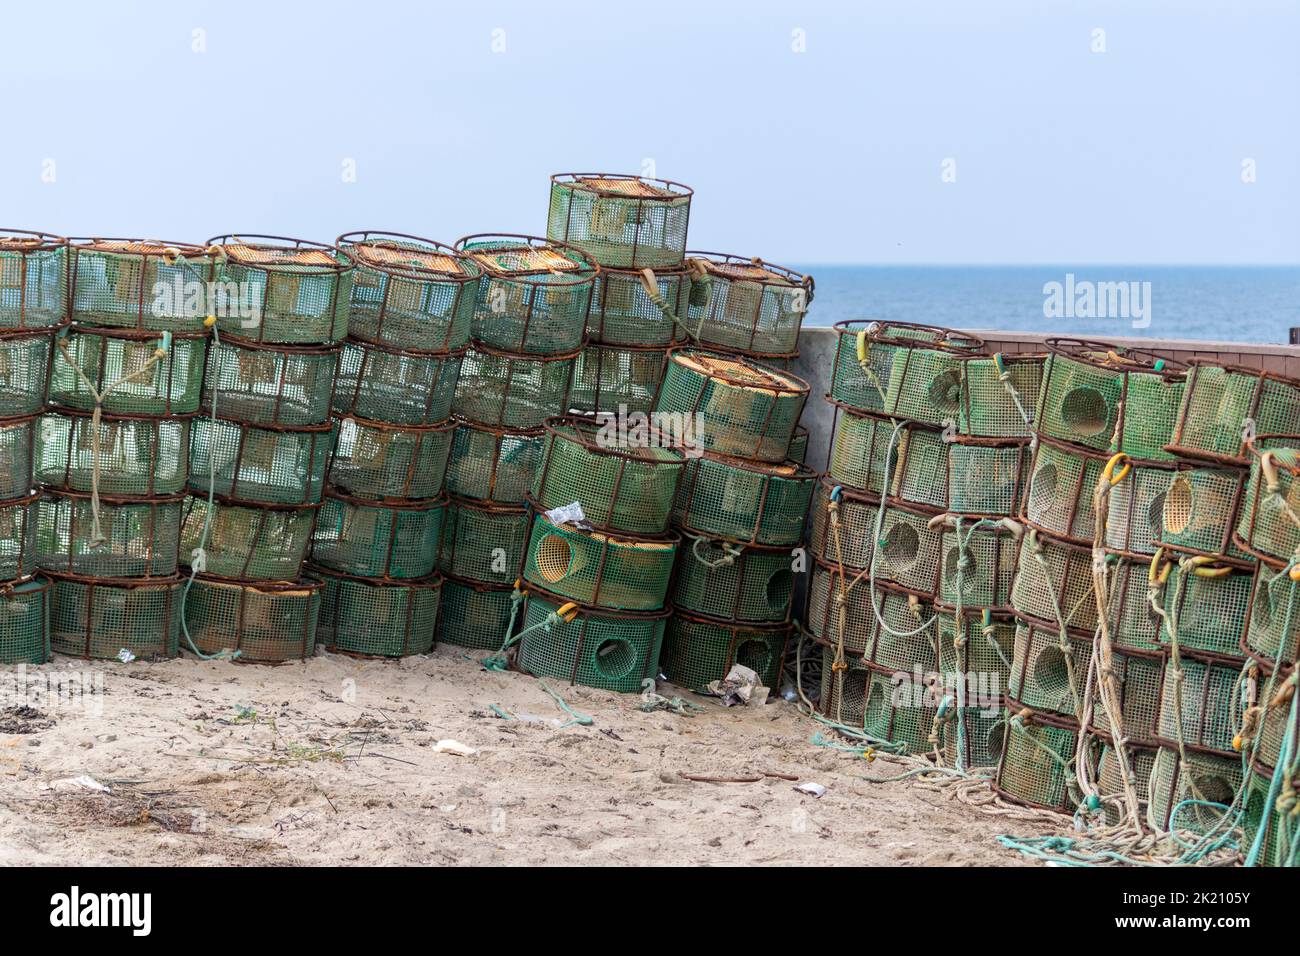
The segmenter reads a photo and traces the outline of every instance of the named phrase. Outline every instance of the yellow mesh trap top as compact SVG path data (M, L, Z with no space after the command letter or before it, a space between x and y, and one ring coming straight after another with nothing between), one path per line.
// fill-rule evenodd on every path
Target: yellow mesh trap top
M80 250L148 256L149 255L168 256L181 252L192 255L203 251L201 247L186 243L169 243L152 240L118 239L103 239L94 238L83 240L73 240L73 246Z
M613 177L608 174L576 174L572 183L563 184L607 194L637 198L674 199L687 194L673 191L638 178Z
M341 264L328 252L322 249L238 243L231 243L222 247L231 260L244 265L263 266L283 266L287 265L332 268L340 268Z
M774 370L757 367L742 360L698 352L677 352L671 357L674 362L710 377L719 377L741 387L768 391L791 392L807 392L807 387L793 377L784 375Z
M447 253L416 246L407 246L394 242L373 240L346 246L347 250L364 264L384 270L395 269L459 278L469 273L461 259Z
M793 286L798 283L791 278L794 273L784 274L778 272L759 261L744 262L738 261L718 261L710 259L700 259L708 272L721 278L739 281L751 281L772 285Z
M486 269L499 275L532 275L544 272L571 272L587 268L586 264L570 257L565 251L553 246L535 247L523 244L491 248L467 249L468 254Z
M47 245L59 245L62 241L51 237L13 235L0 233L0 251L14 251L21 252L40 248Z

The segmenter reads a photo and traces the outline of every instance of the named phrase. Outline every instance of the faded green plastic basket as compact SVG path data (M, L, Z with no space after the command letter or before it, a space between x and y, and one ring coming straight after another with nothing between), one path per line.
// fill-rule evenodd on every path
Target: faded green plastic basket
M667 623L660 661L661 672L671 683L696 692L703 692L711 681L725 679L733 664L743 665L756 672L762 685L778 693L782 667L791 632L790 624L764 627L715 620L684 613L679 609Z
M672 593L672 604L677 609L720 619L748 623L782 622L789 619L794 592L793 557L789 548L739 547L715 538L692 537L682 542Z
M1012 603L1017 610L1057 626L1062 621L1067 626L1091 633L1098 623L1097 609L1092 572L1092 556L1089 549L1027 533L1022 539L1016 574L1011 591ZM1042 553L1043 562L1034 557L1035 539Z
M1141 655L1118 651L1112 655L1112 672L1114 677L1124 738L1135 743L1154 745L1157 738L1157 729L1164 664L1162 655ZM1114 738L1114 729L1100 695L1096 694L1090 728Z
M895 427L892 421L875 413L865 413L846 405L838 405L836 415L827 473L836 484L877 494L885 487L892 488L899 457L899 448L903 438L903 429L890 446Z
M622 610L653 611L664 606L680 539L675 535L662 539L633 539L551 523L543 513L534 517L521 575L528 582L555 595L592 606Z
M54 337L54 333L40 329L33 331L0 332L0 419L31 415L40 412L46 404Z
M576 360L568 404L571 410L589 414L600 412L616 414L648 413L653 410L656 393L662 379L666 350L658 348L637 348L615 347L593 344L586 347Z
M327 489L314 529L311 561L328 569L362 577L401 579L424 578L435 571L447 503L446 498L406 502L379 502L347 496L336 489Z
M202 247L187 243L167 243L148 240L95 238L71 240L71 319L86 325L154 331L202 331L204 318L212 311L235 311L243 301L238 292L230 299L209 295L209 288L222 290L220 294L228 295L224 287L206 285L222 278L214 269L214 258Z
M932 596L939 592L942 560L944 552L941 529L929 527L931 514L892 502L887 505L868 567L874 566L876 580L891 582L917 593ZM825 555L827 560L834 560L834 549ZM869 548L873 539L869 534L865 542Z
M1000 709L1001 700L1009 685L1015 647L1016 621L1013 616L1003 613L985 613L978 609L963 609L960 627L955 608L944 605L936 605L940 671L949 682L961 677L966 681L964 696L969 709Z
M964 376L964 407L956 422L963 435L993 438L1030 437L1032 424L1035 419L1045 356L1040 354L1000 354L994 357L969 359L961 365Z
M817 482L810 510L810 549L816 557L830 565L860 569L869 568L876 550L874 528L877 514L880 509L879 498L864 492L842 490L838 502L839 539L837 544L831 517L831 505L835 495L835 486L825 478ZM933 537L935 568L937 577L939 535L937 531Z
M0 582L8 582L29 576L36 571L40 554L37 540L39 492L33 492L21 498L0 502Z
M169 577L176 574L182 514L182 495L151 499L121 498L101 495L99 499L100 525L105 541L93 542L93 504L90 494L50 489L39 502L35 514L36 559L40 567L50 570L95 577ZM3 512L0 508L0 525L3 521Z
M681 264L685 251L692 190L680 183L632 175L604 173L565 173L552 176L546 235L553 240L571 243L588 251L603 266L628 269L672 267Z
M1005 736L1005 717L1001 711L990 714L975 708L965 708L962 732L958 728L955 709L941 724L944 758L947 765L956 767L959 752L963 759L962 764L966 769L985 768L995 771L1001 759Z
M1161 693L1157 731L1161 743L1176 744L1181 739L1183 743L1193 748L1226 756L1237 756L1232 744L1246 706L1241 702L1242 694L1237 688L1240 679L1241 665L1238 661L1204 660L1191 657L1185 650L1180 657L1182 670L1181 693L1177 686L1172 659L1167 663Z
M1036 714L1026 719L1015 713L1014 709L1007 719L1002 755L994 785L995 792L1014 803L1049 810L1073 811L1079 803L1073 768L1079 731L1077 727Z
M801 541L817 476L809 467L793 461L774 464L762 464L741 459L706 454L686 459L673 510L673 522L694 533L722 537L735 542L793 546Z
M457 496L521 507L533 484L541 458L543 435L541 430L511 432L465 422L457 422L446 473L446 491Z
M1158 550L1163 527L1166 494L1175 478L1176 474L1173 468L1139 463L1125 463L1130 466L1127 475L1111 488L1108 498L1105 544L1109 551L1132 555L1151 556Z
M1253 580L1249 603L1248 623L1244 641L1246 648L1255 656L1263 661L1293 664L1300 658L1300 582L1293 581L1282 569L1265 562L1258 562ZM1237 616L1227 620L1241 620L1242 614L1238 611ZM1289 611L1291 627L1285 628Z
M1149 817L1163 829L1169 829L1174 808L1188 800L1203 800L1230 806L1243 784L1243 767L1240 755L1227 757L1187 750L1185 764L1176 748L1161 747L1155 758L1149 784ZM1205 833L1218 824L1223 814L1221 809L1190 804L1180 811L1177 821L1181 830L1190 827ZM1244 824L1249 827L1250 814L1249 804Z
M174 658L178 652L182 585L178 579L110 579L51 574L54 584L51 594L50 641L53 652L88 659L115 659L124 651L139 659Z
M1268 630L1255 630L1267 613L1268 601L1252 603L1252 587L1255 577L1249 568L1218 563L1206 568L1213 573L1228 568L1225 576L1205 577L1189 572L1182 573L1182 588L1175 583L1166 584L1160 597L1161 605L1177 624L1179 645L1182 650L1201 651L1229 658L1242 658L1242 639L1247 617L1251 619L1251 632L1266 642ZM1157 633L1156 640L1162 646L1168 646L1169 634L1163 627ZM1261 566L1259 575L1266 576L1267 570ZM1268 653L1277 649L1274 639Z
M44 329L60 324L66 319L68 310L69 260L68 241L63 238L44 233L0 227L0 329Z
M1277 561L1287 561L1300 553L1300 527L1290 515L1300 512L1300 436L1289 440L1291 447L1281 447L1276 440L1269 441L1265 453L1275 469L1277 481L1277 494L1270 493L1268 477L1263 468L1263 455L1252 464L1243 498L1241 512L1236 531L1237 542L1256 556Z
M879 740L893 742L905 753L920 754L932 752L938 743L931 740L938 703L931 688L917 678L917 674L871 667L868 676L862 726L865 732Z
M1276 796L1269 802L1271 774L1266 774L1263 768L1255 767L1244 787L1244 810L1241 822L1243 833L1241 844L1242 850L1249 851L1259 839L1260 850L1256 865L1272 867L1294 866L1294 848L1296 837L1296 824L1293 816L1288 819L1288 812L1279 806L1287 798ZM1261 829L1265 832L1263 838L1258 837ZM1291 784L1293 791L1297 782L1292 780ZM1289 839L1281 835L1286 832Z
M786 460L802 463L806 461L810 432L804 425L797 426L788 446Z
M1232 536L1237 522L1246 476L1241 470L1202 467L1182 470L1172 477L1164 496L1159 539L1160 545L1196 554L1249 560L1249 555L1235 544Z
M435 629L443 583L441 576L399 583L378 582L339 574L322 568L312 568L310 573L324 584L316 633L317 643L333 651L375 657L398 657L428 653L435 641Z
M652 301L643 282L643 274L635 270L601 269L594 282L586 329L589 343L628 347L652 347L664 349L685 339L685 331ZM669 313L680 319L686 316L692 285L688 272L683 266L657 272L654 280L658 293Z
M340 345L266 345L225 335L210 343L203 389L203 402L211 405L215 388L218 411L222 416L255 424L295 426L320 424L329 420L330 397L340 350Z
M1068 650L1064 648L1059 630L1055 625L1018 615L1008 690L1009 696L1036 711L1046 711L1075 720L1080 717L1080 708L1086 697L1089 665L1092 657L1093 639L1091 633L1071 631L1067 633Z
M418 499L435 497L442 491L450 457L456 425L453 420L426 426L393 425L351 417L341 418L328 476L330 484L356 497Z
M27 664L43 664L50 660L49 610L51 582L42 576L31 580L0 587L0 607L4 612L0 625L0 665Z
M834 649L819 642L814 646L821 649L821 688L815 707L818 714L839 724L857 729L862 729L869 671L865 664L850 658L845 661L847 666L839 671L834 668L835 654Z
M819 562L814 562L807 592L807 628L816 639L833 647L843 646L845 658L873 663L893 669L909 670L916 663L929 672L938 665L932 606L924 600L886 584L878 584L874 592L865 578L855 581L857 573L846 569L845 580L841 582L838 569ZM880 627L879 618L896 634ZM840 594L846 594L841 605Z
M538 428L547 418L565 412L577 352L544 356L519 355L489 350L481 345L470 348L463 359L453 407L457 416L470 422L504 430L520 431Z
M49 380L49 400L56 405L93 411L97 400L76 370L80 370L96 391L104 395L103 410L114 414L168 416L194 413L200 404L208 336L204 332L174 333L164 357L150 364L163 343L156 333L114 329L96 329L76 326L64 336L58 337Z
M442 530L438 564L439 569L456 577L481 583L512 584L519 576L532 519L525 509L453 497L449 501Z
M239 651L238 661L249 663L280 663L292 660L304 660L314 655L322 587L321 581L308 579L298 582L235 582L200 576L193 580L185 602L185 620L192 643L204 654L216 654L224 650Z
M104 415L98 426L99 439L98 462L100 494L139 496L171 495L183 491L189 472L191 419ZM92 413L65 409L52 409L42 416L38 425L35 477L42 485L79 491L91 491L96 462Z
M972 528L972 522L964 521L959 525L952 523L943 531L941 542L940 584L937 594L939 600L951 605L959 604L968 608L1006 609L1011 606L1011 593L1019 550L1019 542L1011 531L1001 525Z
M1102 745L1098 759L1096 780L1098 793L1102 798L1122 798L1124 794L1123 774L1117 752L1108 738ZM1130 745L1127 749L1130 778L1140 804L1146 804L1149 800L1149 786L1159 749L1151 746ZM1124 822L1122 810L1108 802L1103 808L1107 825L1118 825Z
M228 499L214 499L210 510L206 496L190 496L185 501L180 543L182 563L195 565L206 519L208 523L207 539L203 545L202 570L219 577L243 580L295 581L299 578L311 541L317 506L250 507Z
M966 361L984 355L984 342L975 336L940 327L870 320L848 320L836 323L837 341L830 391L831 398L850 407L938 425L950 418L955 424L963 407L963 367Z
M947 459L948 512L996 517L1018 515L1023 508L1029 485L1031 452L1027 444L1017 439L979 439L958 437L950 444Z
M1039 440L1030 469L1029 487L1022 516L1034 527L1078 544L1091 544L1095 531L1095 515L1093 505L1093 493L1101 478L1109 456L1103 453L1071 448L1044 438Z
M284 504L313 504L320 501L336 427L334 422L297 428L263 427L226 419L201 416L194 420L192 428L190 488L197 494L206 495L211 488L216 494L249 503ZM215 481L211 476L215 461Z
M428 425L443 422L450 416L464 353L431 354L400 352L387 347L348 340L343 344L331 402L334 412L393 424Z
M908 424L900 430L895 445L897 461L888 494L904 502L930 509L946 510L949 494L949 459L951 444L944 441L940 432L932 428ZM877 493L881 490L876 487L867 490Z
M1242 466L1251 464L1252 458L1245 441L1245 419L1251 418L1255 435L1300 435L1300 381L1260 370L1234 366L1222 366L1203 359L1191 359L1182 403L1173 427L1169 451L1190 458Z
M1119 649L1143 651L1160 649L1162 622L1152 607L1149 600L1151 560L1139 557L1121 557L1108 567L1107 617L1112 644ZM1165 585L1156 581L1157 599L1163 608L1168 602Z
M689 324L699 344L724 351L768 358L786 358L798 355L798 339L802 323L814 296L813 277L757 259L709 252L692 252L688 255L704 272L702 283L709 288L709 298L689 308Z
M484 650L499 650L506 639L514 593L512 586L490 585L467 581L445 575L436 632L437 643Z

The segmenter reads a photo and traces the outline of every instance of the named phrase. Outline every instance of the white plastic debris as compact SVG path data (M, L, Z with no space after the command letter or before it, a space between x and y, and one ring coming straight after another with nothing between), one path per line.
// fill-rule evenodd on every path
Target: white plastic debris
M571 524L576 526L586 523L585 514L579 500L550 510L545 513L547 519L556 525Z
M707 685L706 690L714 696L718 697L724 706L753 703L759 705L765 704L770 690L759 682L757 672L743 665L733 664L725 679L712 681Z
M476 749L452 739L445 739L437 742L433 751L440 753L448 753L459 756L470 756L476 753Z
M797 785L793 788L797 791L819 798L826 792L826 787L814 782L805 782Z
M71 789L83 789L106 793L111 793L111 788L95 780L87 775L81 775L73 778L65 778L54 781L50 786L54 789L62 790Z
M128 649L123 648L118 651L117 658L124 663L129 663L136 660L136 655Z

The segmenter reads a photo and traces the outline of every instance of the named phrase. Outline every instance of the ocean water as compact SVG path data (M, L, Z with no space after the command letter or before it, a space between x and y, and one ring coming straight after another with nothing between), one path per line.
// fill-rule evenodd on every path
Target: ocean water
M904 321L962 329L991 329L1100 338L1125 336L1287 344L1289 327L1300 327L1300 267L1050 266L972 267L920 266L791 266L814 275L817 288L804 325L828 326L845 319L874 319ZM1090 317L1063 314L1067 274L1073 274L1074 301L1086 307L1085 283L1139 283L1127 316ZM1046 284L1056 282L1061 285L1061 311L1052 318L1044 314ZM1133 304L1142 304L1144 317L1135 316Z

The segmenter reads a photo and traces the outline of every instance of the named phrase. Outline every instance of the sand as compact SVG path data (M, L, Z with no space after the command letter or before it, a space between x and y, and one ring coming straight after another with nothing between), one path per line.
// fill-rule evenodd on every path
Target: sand
M558 726L565 715L532 677L486 671L455 647L400 661L362 660L333 654L278 668L187 659L161 663L60 662L26 671L30 710L19 709L12 667L0 674L0 864L340 865L339 864L794 864L794 865L1023 865L1021 855L1002 848L995 836L1044 833L1042 824L989 815L908 782L871 783L863 775L890 775L898 767L809 744L816 725L787 702L725 709L712 699L683 695L703 709L693 716L640 711L640 698L552 683L574 709L592 717L592 726ZM54 700L43 687L55 675L74 673L100 691L79 700ZM769 775L754 783L705 783L682 778L780 773L828 788L820 799L795 791L796 782ZM452 739L473 748L470 756L437 752L439 740ZM494 703L521 719L503 720L492 713Z

